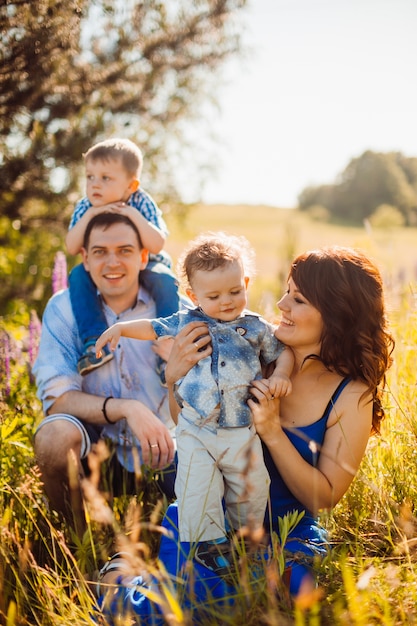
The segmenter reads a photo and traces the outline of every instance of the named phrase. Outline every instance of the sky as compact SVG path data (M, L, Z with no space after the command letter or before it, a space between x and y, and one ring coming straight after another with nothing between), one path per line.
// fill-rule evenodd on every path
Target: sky
M368 149L381 152L398 151L407 156L417 156L417 0L251 0L245 12L243 41L246 49L245 58L228 62L217 94L220 110L211 121L214 133L220 138L215 151L217 174L210 175L201 194L203 201L209 203L265 204L280 207L296 207L298 194L307 186L333 183L350 161Z

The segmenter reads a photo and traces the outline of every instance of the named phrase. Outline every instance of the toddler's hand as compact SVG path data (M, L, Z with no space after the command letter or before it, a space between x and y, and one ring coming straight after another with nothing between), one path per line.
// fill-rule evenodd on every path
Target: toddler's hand
M277 398L286 396L290 394L292 390L292 384L290 378L286 376L282 375L278 375L274 374L268 380L269 390L272 396Z
M117 202L117 212L127 217L132 217L132 215L136 215L137 213L137 209L126 203L119 202L118 204Z
M102 205L98 207L91 207L94 211L94 215L97 215L103 213L123 213L123 209L127 206L124 202L115 202L104 205Z
M121 332L121 328L119 324L115 324L108 328L98 339L95 344L96 356L99 359L102 355L102 349L106 344L110 342L110 348L113 352L117 347L120 338L122 334Z

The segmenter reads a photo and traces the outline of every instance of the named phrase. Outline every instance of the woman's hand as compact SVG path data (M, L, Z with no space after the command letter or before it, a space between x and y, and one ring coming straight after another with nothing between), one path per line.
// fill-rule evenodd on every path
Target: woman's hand
M251 410L254 424L257 432L266 445L271 445L276 438L282 433L282 429L279 415L280 403L279 398L275 398L270 391L268 379L260 379L253 381L250 391L253 398L248 400L248 405Z
M167 364L165 372L165 376L168 387L171 386L188 373L191 368L202 359L212 354L211 340L207 326L204 322L195 321L189 324L182 329L175 338Z

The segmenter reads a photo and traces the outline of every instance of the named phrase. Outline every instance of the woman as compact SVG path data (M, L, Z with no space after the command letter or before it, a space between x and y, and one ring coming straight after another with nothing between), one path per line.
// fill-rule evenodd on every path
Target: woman
M278 518L295 510L303 514L285 547L288 552L312 556L325 549L326 537L318 521L318 511L332 509L348 489L361 463L370 434L377 433L384 415L381 399L387 370L390 365L394 341L387 326L381 277L377 268L363 253L350 248L332 247L303 253L294 260L289 273L287 291L278 303L281 316L276 336L292 349L295 356L295 365L291 378L293 393L278 400L271 396L266 379L254 381L251 391L253 398L248 401L257 431L263 443L266 463L271 476L270 507L266 522L267 530L279 531ZM166 378L172 392L176 382L197 362L211 351L208 334L201 324L190 325L177 337L167 365ZM302 583L312 584L312 573L305 563L297 564L295 558L290 560L290 593L297 594ZM171 409L174 415L180 411L171 392ZM165 561L166 542L161 545L160 560ZM175 512L171 506L167 515L175 518Z
M282 313L277 336L294 350L295 365L292 377L293 391L291 395L278 401L271 398L264 381L254 381L252 393L258 402L249 401L257 431L263 442L265 458L271 479L271 527L277 532L277 518L294 509L304 512L304 517L292 534L296 539L287 543L286 550L313 553L324 537L317 518L318 511L332 509L346 492L358 470L371 432L377 433L384 415L381 400L386 371L390 364L394 341L388 330L385 316L382 280L378 270L364 254L348 248L333 247L300 254L292 264L288 279L288 289L277 305ZM302 577L307 574L305 568L293 567L292 591L297 593Z

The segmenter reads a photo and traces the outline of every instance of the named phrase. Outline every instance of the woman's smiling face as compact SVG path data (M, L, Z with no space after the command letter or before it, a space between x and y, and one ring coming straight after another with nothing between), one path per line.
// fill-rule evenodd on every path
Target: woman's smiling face
M323 328L323 321L321 313L308 301L298 289L291 277L288 282L288 290L282 297L277 304L281 312L281 319L277 330L276 335L281 341L291 347L305 351L309 354L319 354Z

